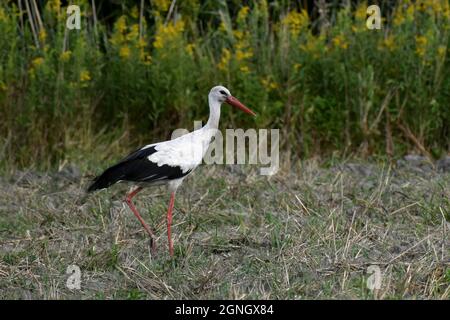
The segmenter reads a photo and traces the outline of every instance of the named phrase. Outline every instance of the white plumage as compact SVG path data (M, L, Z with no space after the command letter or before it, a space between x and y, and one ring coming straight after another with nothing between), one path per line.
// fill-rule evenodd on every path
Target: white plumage
M204 127L202 128L172 140L150 145L147 147L154 146L157 151L149 156L148 155L148 160L157 164L158 166L167 165L174 167L179 167L184 174L189 171L191 172L199 165L200 165L205 154L208 149L213 136L215 135L216 130L210 129Z

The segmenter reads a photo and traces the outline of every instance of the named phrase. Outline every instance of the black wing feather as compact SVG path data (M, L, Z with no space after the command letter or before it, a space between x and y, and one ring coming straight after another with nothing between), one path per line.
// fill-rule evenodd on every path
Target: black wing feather
M159 180L168 180L177 179L187 175L190 171L183 173L180 167L174 167L167 165L158 166L157 164L149 160L147 157L158 151L153 146L143 149L141 148L133 152L115 165L107 169L99 176L95 178L92 184L88 187L88 193L100 189L107 188L120 180L124 181L143 182L151 182Z

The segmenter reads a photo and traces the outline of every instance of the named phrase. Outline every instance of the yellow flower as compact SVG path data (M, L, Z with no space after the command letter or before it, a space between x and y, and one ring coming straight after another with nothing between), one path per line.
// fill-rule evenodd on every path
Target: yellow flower
M234 35L237 40L237 41L234 45L234 49L235 51L234 56L236 60L237 61L238 61L240 66L245 66L245 62L252 57L253 57L253 51L250 45L249 44L249 34L247 31L243 32L238 30L234 30L236 31L233 31Z
M35 58L32 62L32 66L36 68L37 67L41 66L43 64L44 60L44 58L40 57Z
M39 32L38 36L40 41L43 42L46 40L47 36L47 34L45 30L43 29Z
M268 17L268 5L266 0L260 0L259 3L259 11L262 17Z
M141 61L142 60L144 65L150 65L152 61L152 59L150 55L142 53L140 57L141 57Z
M59 0L49 0L46 5L47 9L52 12L59 14L60 9L61 5L61 1Z
M64 62L65 62L69 61L72 53L70 50L67 50L60 54L60 60Z
M120 33L124 33L126 29L126 16L123 15L118 18L115 24L115 26L116 30Z
M111 43L115 45L119 45L125 42L126 41L125 36L120 33L116 32L111 36L110 41Z
M405 17L403 11L401 10L402 6L398 5L400 6L397 6L394 12L393 20L393 24L397 26L398 26L404 23L405 19Z
M311 34L308 34L306 43L300 45L300 49L310 54L316 59L320 57L322 53L326 52L327 48L324 44L325 40L325 36L324 34L317 37Z
M349 45L348 42L343 35L336 35L332 40L333 45L336 47L342 48L343 49L347 49Z
M164 48L163 47L164 45L163 40L161 36L157 35L156 37L155 35L155 41L154 39L153 46L158 49Z
M416 39L416 53L421 57L423 57L425 55L427 47L428 39L424 36L416 36L415 41Z
M355 11L355 18L360 21L363 20L365 21L367 16L367 3L365 2L363 2L359 4Z
M224 32L228 31L227 30L227 27L224 21L221 21L219 27L219 31Z
M409 5L406 11L406 17L408 21L413 21L415 16L415 5L413 4L409 4Z
M261 81L262 84L267 91L271 91L276 89L278 88L278 84L277 83L273 81L268 78L263 78Z
M0 7L0 22L6 22L7 20L7 16L3 8Z
M221 59L218 65L218 68L221 70L226 71L228 68L231 57L231 53L228 49L224 48L223 47L222 52Z
M443 14L443 16L447 19L446 22L447 20L447 25L448 27L448 23L450 19L450 3L448 1L444 1Z
M237 50L236 51L235 56L237 61L242 61L251 58L253 55L253 53L250 48L248 51L243 51L239 49Z
M242 31L238 30L233 30L233 34L236 39L240 40L244 37L244 33Z
M404 23L405 19L403 15L401 14L395 14L394 17L393 21L394 25L398 26Z
M417 47L416 50L417 55L421 57L423 57L425 55L426 51L426 49L422 47Z
M91 80L91 77L89 71L85 70L82 70L80 73L80 77L79 77L81 82L86 82Z
M402 25L405 21L411 22L414 20L415 16L416 6L408 1L407 1L403 4L398 4L394 10L393 23L396 26ZM406 12L405 10L406 7Z
M428 5L431 9L432 13L439 14L443 13L442 12L445 8L445 3L449 4L447 0L443 1L441 0L437 0L435 1L430 1L428 4Z
M243 6L239 11L237 17L237 21L239 22L244 22L249 12L250 8L247 6Z
M130 28L130 32L126 35L126 39L129 40L133 40L138 38L139 36L139 25L137 24L133 24Z
M416 36L416 45L426 46L425 45L427 44L428 40L425 36Z
M166 25L166 26L160 23L157 27L155 39L153 46L158 49L165 47L173 42L177 42L184 30L184 23L181 19L174 23L170 23Z
M249 73L250 71L249 67L247 66L241 66L240 69L241 72L244 73Z
M142 38L138 40L137 47L141 49L145 47L147 43L145 39L143 38Z
M158 11L167 11L169 8L171 1L172 0L153 0L152 3L156 7Z
M193 56L193 54L195 46L193 43L191 43L187 45L186 46L185 48L187 53L191 56Z
M139 12L137 8L137 6L133 6L130 13L131 17L132 17L136 19L139 17Z
M293 36L297 36L300 32L303 29L308 27L309 23L309 18L308 14L306 10L302 10L301 12L293 11L289 12L282 20L282 24L286 26L290 31Z
M417 3L417 7L418 11L425 11L426 7L425 8L425 3L422 1L418 0Z
M437 50L438 54L439 57L442 58L444 57L447 50L447 48L446 47L441 45L442 46L439 46Z
M380 49L387 49L390 51L394 51L396 48L395 39L393 35L389 35L380 43L379 48Z
M354 33L358 33L367 30L366 23L366 19L367 15L366 11L368 6L366 0L358 5L354 13L355 19L355 25L352 25L351 28Z
M131 52L129 47L128 46L125 46L121 47L119 51L119 55L120 57L125 59L129 57Z
M132 29L129 35L125 36L125 33L127 29L126 20L126 16L122 15L117 20L114 24L114 32L110 39L110 42L115 45L119 45L123 44L127 39L126 38L130 39L130 38L135 36L135 30Z

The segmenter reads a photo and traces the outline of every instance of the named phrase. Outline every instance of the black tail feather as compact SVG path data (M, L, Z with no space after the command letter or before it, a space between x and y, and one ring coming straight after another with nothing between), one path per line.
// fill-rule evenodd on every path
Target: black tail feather
M145 147L144 149L140 148L135 151L131 153L125 158L121 161L115 165L105 170L100 176L96 177L92 183L87 190L87 192L91 192L97 190L107 188L117 182L126 178L127 174L130 175L130 169L132 169L136 166L134 162L141 162L141 160L157 151L154 147Z
M104 171L100 176L96 177L90 186L88 187L87 192L93 192L93 191L102 189L107 188L112 185L119 181L122 177L123 176L123 172L117 165L112 167L111 167Z
M190 170L183 172L181 168L177 166L172 166L165 164L161 165L148 159L148 156L156 152L155 147L144 147L132 153L122 161L104 171L101 175L94 179L93 183L88 187L87 192L91 192L97 190L106 188L120 181L145 182L150 183L156 181L170 180L184 177L192 171Z

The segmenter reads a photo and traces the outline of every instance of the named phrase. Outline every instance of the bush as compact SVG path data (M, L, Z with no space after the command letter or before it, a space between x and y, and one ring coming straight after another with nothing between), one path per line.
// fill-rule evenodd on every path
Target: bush
M0 3L0 132L0 161L10 165L48 167L66 160L77 161L99 148L108 148L107 156L128 151L133 144L169 138L172 130L178 127L192 128L193 120L207 118L207 93L212 86L220 83L229 87L233 93L258 113L256 120L224 109L221 126L281 127L284 149L296 145L290 152L295 156L307 157L334 151L393 155L413 150L437 157L448 148L448 136L450 83L448 50L450 23L449 1L401 1L386 17L381 30L369 30L365 27L367 3L363 2L354 7L344 7L313 22L305 10L291 7L283 1L256 1L250 6L235 5L228 7L225 1L201 3L191 0L170 10L171 1L154 1L152 8L145 2L144 11L130 3L111 25L93 15L90 1L78 1L83 15L81 31L65 29L66 9L56 0L47 1L38 11L32 0L28 8L18 8L14 2ZM28 12L36 17L31 24Z

